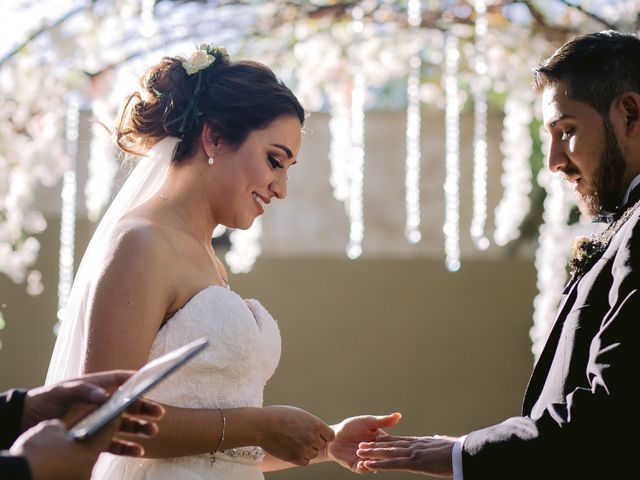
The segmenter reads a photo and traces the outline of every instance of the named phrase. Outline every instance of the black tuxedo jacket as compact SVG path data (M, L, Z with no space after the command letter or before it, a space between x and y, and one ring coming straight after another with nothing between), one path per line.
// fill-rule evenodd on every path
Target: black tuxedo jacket
M634 454L639 441L639 409L632 394L633 387L640 381L640 210L638 208L615 235L601 258L581 277L571 279L566 288L546 344L533 371L524 398L522 416L511 418L499 424L469 434L464 442L462 454L464 480L491 479L602 479L635 478L640 468ZM633 191L632 200L638 199L640 187Z
M27 392L19 390L12 390L6 393L0 394L0 478L4 479L19 480L27 480L31 478L29 468L25 458L12 456L2 449L9 448L18 435L22 416L24 399Z

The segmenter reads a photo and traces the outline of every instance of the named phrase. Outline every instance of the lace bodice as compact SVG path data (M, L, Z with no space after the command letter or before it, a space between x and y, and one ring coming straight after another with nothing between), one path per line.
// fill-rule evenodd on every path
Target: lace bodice
M276 323L271 316L257 300L245 300L231 290L218 286L209 286L196 294L177 312L172 316L160 330L153 343L149 358L151 360L200 337L207 336L211 345L153 390L147 397L169 405L198 408L262 406L263 389L266 382L274 373L280 358L280 334Z
M212 285L195 294L185 305L168 320L158 333L152 345L149 361L202 336L209 337L209 346L150 392L147 397L168 405L190 408L210 408L255 407L262 406L264 386L276 369L281 353L280 333L276 322L257 300L245 300L228 288ZM254 461L222 455L212 468L207 454L173 459L147 460L118 458L110 455L102 455L94 471L93 479L147 479L199 478L232 480L264 478Z

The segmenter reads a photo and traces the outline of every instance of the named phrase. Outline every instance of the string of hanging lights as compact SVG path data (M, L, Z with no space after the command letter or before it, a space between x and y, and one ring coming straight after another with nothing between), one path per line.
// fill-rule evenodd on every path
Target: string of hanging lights
M420 228L421 218L420 174L421 158L421 112L420 81L422 61L420 54L421 46L419 42L420 34L420 25L422 17L422 2L418 0L410 0L408 4L408 21L412 35L413 47L414 51L409 60L407 88L407 116L406 139L405 182L405 198L406 212L405 237L411 243L418 243L421 238Z

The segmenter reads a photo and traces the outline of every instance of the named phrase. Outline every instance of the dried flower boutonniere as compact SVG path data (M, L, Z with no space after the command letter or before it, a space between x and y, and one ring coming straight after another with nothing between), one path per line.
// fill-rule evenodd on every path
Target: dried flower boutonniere
M600 257L606 249L607 245L600 240L599 235L594 236L580 236L575 238L572 245L571 255L568 264L571 275L580 275L587 271Z
M613 222L602 232L589 236L583 236L577 237L573 240L571 255L568 264L572 276L580 276L590 269L593 265L605 252L610 242L614 236L640 206L640 200L633 205L625 210L619 218Z

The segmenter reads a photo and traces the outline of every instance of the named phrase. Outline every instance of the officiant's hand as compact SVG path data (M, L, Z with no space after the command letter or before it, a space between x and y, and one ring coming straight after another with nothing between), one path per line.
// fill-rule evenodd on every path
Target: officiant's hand
M76 441L68 433L68 428L97 406L107 400L110 392L126 381L135 372L114 371L89 375L48 386L30 389L25 397L21 422L21 434L10 448L10 455L25 457L34 480L53 480L88 479L99 454L104 451L122 455L141 456L144 450L135 440L154 435L157 431L156 421L162 417L164 409L154 402L143 400L134 403L124 416L119 416L86 440ZM133 433L132 441L120 440L114 436L116 431Z
M98 458L99 454L107 449L115 432L118 428L119 419L115 418L93 436L82 442L74 440L68 433L66 425L60 420L56 419L43 421L28 430L18 437L9 450L10 454L14 456L24 457L27 461L31 476L34 480L88 480L94 465ZM129 452L135 455L140 453L137 446Z
M382 428L389 428L394 426L401 420L401 413L394 413L389 415L379 416L364 415L348 418L337 424L331 427L335 433L335 440L328 447L328 452L329 458L355 473L364 473L369 470L362 465L357 464L361 460L356 453L361 442L369 442L375 440L378 436L386 434Z
M321 420L313 415L299 408L288 406L270 406L262 408L264 415L262 425L260 446L270 454L283 460L298 465L306 465L322 451L326 449L328 443L332 442L335 436L332 429Z
M55 384L32 389L28 391L24 401L20 432L24 432L42 421L52 419L61 419L68 428L75 424L97 406L107 400L110 393L123 383L135 372L131 371L111 371L86 375L78 378L66 380ZM120 424L120 431L145 436L152 436L158 431L155 422L161 418L164 412L162 406L149 400L140 399L129 407Z
M452 451L457 438L444 436L432 436L420 437L390 436L379 436L375 442L366 442L361 444L357 454L363 467L373 471L384 470L397 470L439 477L449 478L453 476Z

